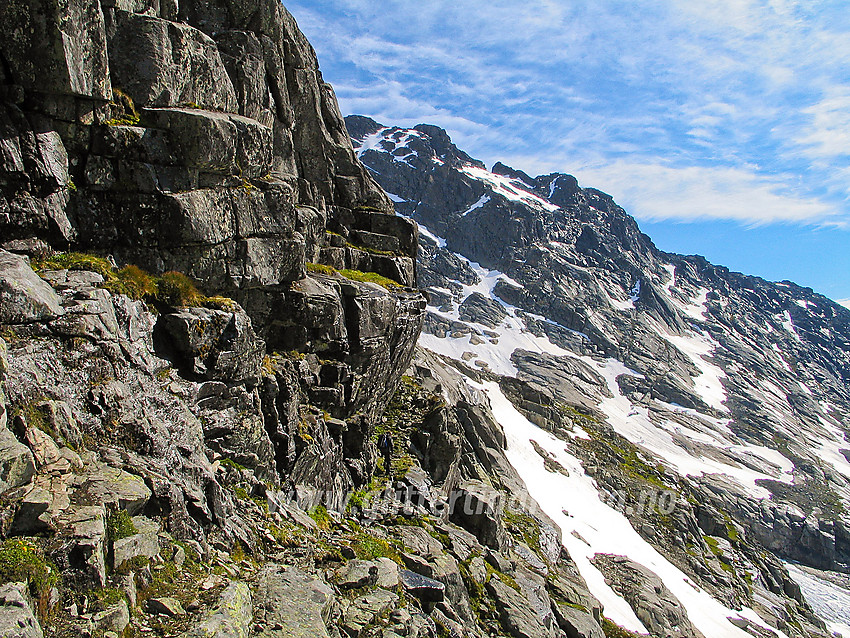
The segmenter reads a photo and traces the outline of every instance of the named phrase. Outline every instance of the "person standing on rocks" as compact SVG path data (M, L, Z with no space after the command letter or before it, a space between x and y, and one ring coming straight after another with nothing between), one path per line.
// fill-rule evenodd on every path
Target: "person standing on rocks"
M393 442L391 434L381 434L378 439L378 448L384 459L384 467L386 476L390 476L393 447Z

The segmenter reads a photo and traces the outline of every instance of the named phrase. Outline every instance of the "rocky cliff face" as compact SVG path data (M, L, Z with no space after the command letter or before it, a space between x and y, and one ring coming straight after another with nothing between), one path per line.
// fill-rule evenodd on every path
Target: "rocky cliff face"
M409 368L424 317L425 297L413 287L418 237L416 223L393 214L392 203L357 159L330 87L322 81L314 52L280 3L71 0L63 3L12 1L0 10L0 340L0 635L18 638L49 636L484 636L600 636L601 607L505 455L505 435L483 395L441 358L421 352ZM377 459L377 434L391 434L396 449L389 465Z
M499 379L502 393L533 423L561 437L585 474L593 477L608 502L623 512L640 535L685 574L724 600L758 607L764 618L782 616L783 604L766 600L795 591L775 557L830 570L847 570L848 445L845 433L850 400L847 383L850 372L850 314L834 302L789 282L774 284L709 264L703 258L662 253L611 198L563 173L533 177L498 163L490 170L455 147L443 130L425 124L410 130L386 126L354 115L346 119L359 156L394 200L397 210L420 223L419 283L431 297L421 344L454 359L480 378ZM558 518L558 508L548 512L562 527L566 545L592 558L619 552L574 517ZM673 635L637 610L633 568L617 576L616 561L593 559L618 597L626 599L652 635ZM671 489L680 500L672 518L661 516L641 498L656 489ZM586 548L569 544L569 530L588 541ZM765 597L751 578L760 573ZM555 457L543 454L551 470Z
M0 6L0 506L0 635L14 637L263 636L596 638L629 635L620 625L653 636L823 636L826 629L776 556L798 557L814 566L845 567L843 455L836 416L846 409L846 314L806 291L738 277L697 259L660 254L610 198L561 175L533 178L500 165L493 172L461 152L439 128L387 129L361 117L349 120L356 152L311 48L284 7L273 1L71 0L62 3L11 0ZM393 453L379 459L378 435L390 435Z
M197 377L244 384L258 406L262 390L292 405L266 409L266 423L279 464L291 463L293 448L286 442L297 425L298 397L275 386L302 385L308 402L344 420L360 413L370 419L382 411L412 353L423 305L417 294L401 288L413 283L416 226L392 214L392 204L356 159L330 86L323 81L313 50L280 3L107 3L80 1L68 4L4 3L0 16L6 36L1 46L3 159L0 175L0 239L7 250L36 257L67 249L108 255L117 265L133 264L156 274L175 270L190 276L205 293L228 296L248 311L169 312L155 323L158 343L174 363ZM322 353L322 362L287 367L287 376L259 388L259 366L266 352ZM249 357L223 373L221 361L203 362L198 350L238 334L232 358ZM336 276L332 267L306 269L308 264L329 260L340 270L380 273L400 285L391 290ZM260 454L248 440L243 453L259 457L265 472L273 471L267 443Z

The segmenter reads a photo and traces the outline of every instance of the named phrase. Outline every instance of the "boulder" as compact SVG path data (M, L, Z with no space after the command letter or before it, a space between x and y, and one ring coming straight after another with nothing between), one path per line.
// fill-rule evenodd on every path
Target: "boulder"
M43 633L30 602L28 588L26 583L7 583L0 586L0 635L4 638L43 638Z
M496 300L486 297L480 293L474 292L465 299L459 308L459 315L462 320L482 324L492 328L498 327L506 317L507 313L502 305Z
M353 560L336 571L336 583L339 588L344 590L349 589L356 589L371 586L376 584L378 579L378 566L373 562L361 560Z
M222 592L218 606L199 623L182 636L185 638L248 638L251 633L251 624L253 616L253 603L251 591L247 584L238 582L230 585Z
M160 554L159 531L159 526L156 522L139 515L132 518L132 522L138 533L128 537L116 540L112 543L113 568L118 569L126 563L138 557L153 558Z
M265 176L270 172L272 157L272 130L256 121L239 115L189 108L152 108L143 110L145 121L153 127L165 130L168 136L170 155L178 165L197 169L205 173L218 173L239 177L246 180Z
M113 467L100 465L93 468L82 476L77 478L78 497L89 499L89 502L98 502L107 505L113 505L125 510L133 516L141 512L151 497L151 491L147 486L142 478Z
M122 600L118 603L113 605L101 612L96 613L92 617L92 624L99 632L113 632L116 634L121 635L130 623L130 615L127 602Z
M25 488L25 492L19 501L12 529L15 534L29 534L42 533L52 528L54 511L52 511L56 494L49 488L53 487L45 480L37 480Z
M417 598L423 602L430 603L439 602L443 600L445 596L445 585L440 582L408 570L402 570L400 573L402 586L407 593Z
M232 311L216 310L205 308L189 308L163 316L158 324L158 331L169 340L178 364L192 374L214 380L238 382L247 379L259 379L263 353L263 342L256 336L250 319L242 309L234 305Z
M507 536L501 517L502 503L502 494L496 490L479 481L466 481L460 483L451 497L450 508L450 520L476 536L482 544L497 550L506 546Z
M389 558L381 557L375 561L378 571L376 584L379 588L392 590L398 587L400 583L400 572L398 564Z
M150 598L145 605L148 612L169 617L176 617L185 615L186 613L179 601L170 597Z
M258 36L248 31L231 30L214 35L224 65L234 85L241 115L255 119L270 127L276 115L275 111L277 107L269 89L263 45Z
M0 430L0 494L7 491L24 485L30 481L35 472L35 461L32 453L28 447L21 443L17 439L4 425Z
M553 604L553 609L558 625L564 632L568 638L605 638L605 634L601 627L590 613L574 607L561 603Z
M26 439L29 446L33 453L36 463L39 468L52 464L58 461L61 457L59 449L52 437L41 429L34 427L28 427L26 433Z
M63 314L60 298L50 285L43 280L34 272L25 258L0 249L0 324L23 324L54 319Z
M359 597L350 602L344 611L341 625L344 631L350 636L361 636L366 628L397 605L399 598L397 594L379 589Z
M351 238L354 243L370 251L378 251L396 253L400 250L399 238L392 236L360 230L352 233Z
M263 634L264 638L329 638L325 622L328 617L334 598L333 590L324 582L294 567L283 568L277 565L269 565L259 575L255 598L256 622L262 622L266 628Z
M232 113L238 109L234 88L221 60L216 44L208 35L188 25L172 22L151 16L120 11L115 12L115 27L109 38L109 62L113 85L121 87L134 101L138 107L174 107L190 105Z
M496 609L503 627L513 638L551 638L555 634L545 626L532 607L522 594L516 591L506 584L500 578L493 576L486 585L486 590L494 600Z
M62 515L58 520L59 536L63 541L63 545L69 549L63 558L63 567L68 571L65 575L70 576L82 586L95 587L103 587L106 581L106 537L105 514L102 506L78 506Z

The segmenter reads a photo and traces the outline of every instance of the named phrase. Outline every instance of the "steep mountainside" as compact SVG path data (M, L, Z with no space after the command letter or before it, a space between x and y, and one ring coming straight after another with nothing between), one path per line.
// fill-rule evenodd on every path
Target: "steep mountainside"
M823 637L829 630L792 578L840 592L807 566L785 566L780 557L837 570L848 570L843 415L847 415L847 313L808 291L742 278L695 259L660 254L611 199L562 175L533 179L501 166L493 173L455 148L443 130L389 130L363 118L350 120L355 148L311 47L277 0L7 0L0 4L0 611L1 638L285 637L416 638L573 638L734 636Z
M608 621L552 523L508 458L508 439L485 393L442 357L416 349L427 300L415 287L416 223L393 213L392 203L359 161L310 45L279 2L227 0L11 0L0 5L0 421L0 632L2 638L183 636L468 637L597 637L622 631ZM819 621L798 597L788 600L790 618L818 634ZM378 458L380 435L391 436L393 447ZM664 595L658 609L676 611Z
M568 441L568 450L607 493L625 501L623 509L641 535L687 575L716 593L746 600L753 587L735 583L748 562L739 555L741 538L784 559L824 569L847 571L850 557L847 511L850 468L845 425L850 417L850 313L829 299L788 282L776 284L734 273L698 258L662 253L608 194L580 186L571 175L553 174L534 178L498 163L490 170L455 147L443 129L423 124L410 130L383 126L367 118L352 115L346 121L360 158L395 202L396 210L420 223L419 283L430 295L422 345L460 361L491 380L501 375L501 389L528 419ZM697 529L666 534L661 520L648 520L639 501L641 480L636 481L632 452L650 469L647 484L675 489L689 504ZM588 539L578 517L558 518L559 505L550 514L569 538L570 529ZM724 564L726 581L705 568L713 552ZM590 558L604 547L603 539L587 550L565 541L571 551L587 551ZM587 435L600 446L583 445Z

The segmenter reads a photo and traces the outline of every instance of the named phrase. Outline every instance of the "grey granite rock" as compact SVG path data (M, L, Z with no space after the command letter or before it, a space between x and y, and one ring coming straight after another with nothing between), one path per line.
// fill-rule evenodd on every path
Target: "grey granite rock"
M0 587L0 634L6 638L43 638L43 631L34 613L26 583L6 583Z
M61 300L51 286L35 274L25 258L0 249L0 324L23 324L39 321L50 320L62 314Z

